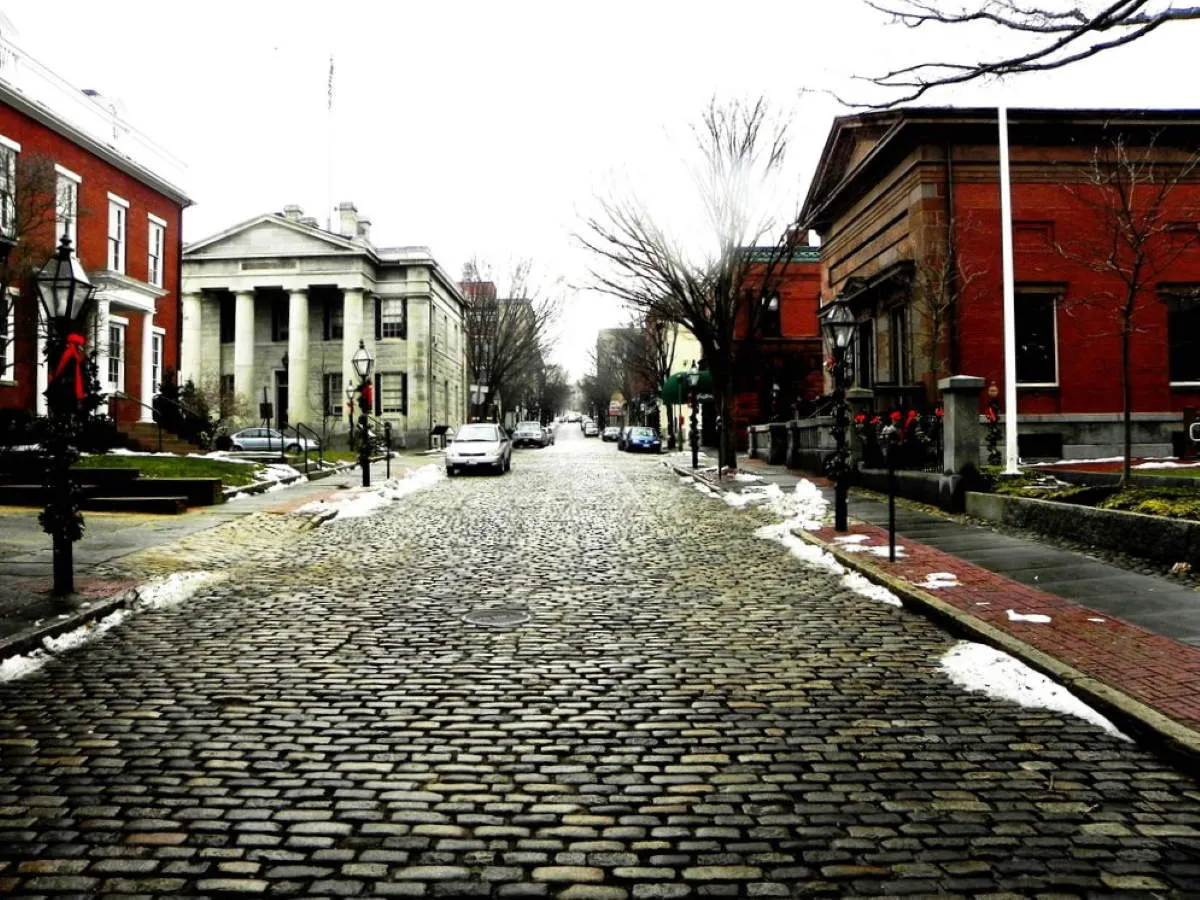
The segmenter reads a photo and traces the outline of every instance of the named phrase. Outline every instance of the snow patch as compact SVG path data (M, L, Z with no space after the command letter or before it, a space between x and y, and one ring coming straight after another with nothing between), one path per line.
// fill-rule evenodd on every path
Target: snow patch
M1064 688L1008 654L978 643L965 641L959 643L944 655L940 661L940 667L954 683L970 691L981 692L998 699L1007 700L1028 708L1042 708L1082 718L1125 740L1130 740L1108 719L1084 703Z
M376 512L381 508L419 490L427 489L445 478L444 467L439 464L430 464L414 470L399 479L394 478L369 488L353 489L326 499L309 503L298 508L296 512L306 514L323 514L332 512L339 518L348 519L365 517Z
M222 579L221 575L211 572L192 571L176 573L157 577L138 586L135 607L139 609L158 609L175 605L189 598L201 588Z
M1041 623L1041 624L1050 623L1052 620L1050 616L1042 614L1025 614L1019 613L1011 609L1006 611L1009 621L1018 622Z
M896 607L902 606L901 600L889 590L872 582L857 572L848 571L843 578L843 584L847 587L864 596Z
M939 589L959 586L959 582L955 573L939 572L934 572L926 575L923 581L914 583L919 587L930 589Z

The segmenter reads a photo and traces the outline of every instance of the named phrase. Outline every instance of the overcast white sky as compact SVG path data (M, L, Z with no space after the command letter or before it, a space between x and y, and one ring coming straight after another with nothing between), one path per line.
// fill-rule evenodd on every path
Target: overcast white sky
M598 193L670 183L680 173L687 129L710 99L765 96L792 116L790 189L780 190L779 213L784 219L799 206L834 116L848 112L819 91L851 91L847 78L950 53L980 53L997 45L994 32L919 32L892 25L857 0L760 0L752 5L698 0L534 2L215 0L194 4L142 0L21 0L0 6L17 28L21 46L74 85L121 100L132 123L188 163L185 188L197 203L184 214L184 241L194 241L248 218L297 202L324 224L328 201L352 200L373 221L372 237L377 245L425 244L454 279L473 255L504 271L515 258L534 259L545 289L563 293L568 309L556 357L575 378L584 373L597 328L620 324L624 316L607 298L572 287L585 283L588 260L571 239ZM1197 29L1184 24L1074 69L930 96L929 104L1073 106L1200 106L1186 71ZM329 198L327 86L330 54L334 56L333 197Z

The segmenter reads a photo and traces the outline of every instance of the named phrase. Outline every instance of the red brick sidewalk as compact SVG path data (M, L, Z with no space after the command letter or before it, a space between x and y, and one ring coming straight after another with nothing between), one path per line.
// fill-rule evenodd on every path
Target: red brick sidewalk
M887 561L888 531L875 526L852 522L849 532L841 535L828 527L812 532L796 531L797 535L830 551L839 561L895 591L904 601L955 625L988 643L997 644L1071 687L1105 712L1144 727L1164 741L1169 748L1200 760L1200 650L1151 632L1120 619L1021 584L926 545L897 536L897 560ZM952 586L934 588L921 586L933 572L955 575ZM1048 616L1049 622L1012 621L1008 612ZM848 534L866 537L855 544L843 540ZM882 556L858 548L882 548Z

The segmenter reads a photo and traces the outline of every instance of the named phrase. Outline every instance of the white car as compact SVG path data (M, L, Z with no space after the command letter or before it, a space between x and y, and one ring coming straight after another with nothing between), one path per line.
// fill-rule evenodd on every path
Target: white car
M505 429L493 423L472 423L460 426L445 451L445 463L447 475L452 477L462 471L479 470L491 470L501 474L511 469L512 443Z

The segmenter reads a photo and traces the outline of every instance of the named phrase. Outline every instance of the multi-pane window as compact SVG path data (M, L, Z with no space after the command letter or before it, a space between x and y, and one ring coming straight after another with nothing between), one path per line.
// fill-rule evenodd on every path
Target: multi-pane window
M163 263L166 225L165 221L151 215L148 224L148 246L147 279L150 284L159 287L163 287Z
M1056 330L1056 292L1017 289L1015 300L1016 379L1019 384L1032 385L1053 385L1057 383Z
M107 381L111 390L118 391L124 391L125 324L109 323L108 330Z
M108 266L110 270L120 273L125 273L128 201L109 193L108 250Z
M327 341L343 339L344 333L344 308L341 299L332 298L326 300L324 306L324 322L323 339Z
M404 298L376 298L376 339L406 338L405 303Z
M10 289L9 294L4 300L4 307L0 312L0 381L11 381L15 379L15 308L17 295L15 289Z
M405 414L407 410L406 398L407 388L407 373L393 372L379 373L377 386L378 394L378 412L384 415L389 414Z
M342 373L326 373L323 377L323 407L325 416L340 417L342 413L342 401L343 379Z
M56 205L56 241L64 235L70 240L72 248L77 254L78 250L77 220L78 216L78 193L81 180L80 176L56 164L57 182Z
M157 394L161 387L163 359L164 335L155 332L151 339L151 391Z
M16 229L15 212L16 174L17 156L20 149L20 144L0 136L0 232L11 238L15 236Z
M907 326L907 307L899 306L892 309L890 313L890 343L892 374L893 379L896 384L907 384L910 380L910 368Z
M1165 297L1167 307L1169 380L1173 383L1200 383L1200 292Z

